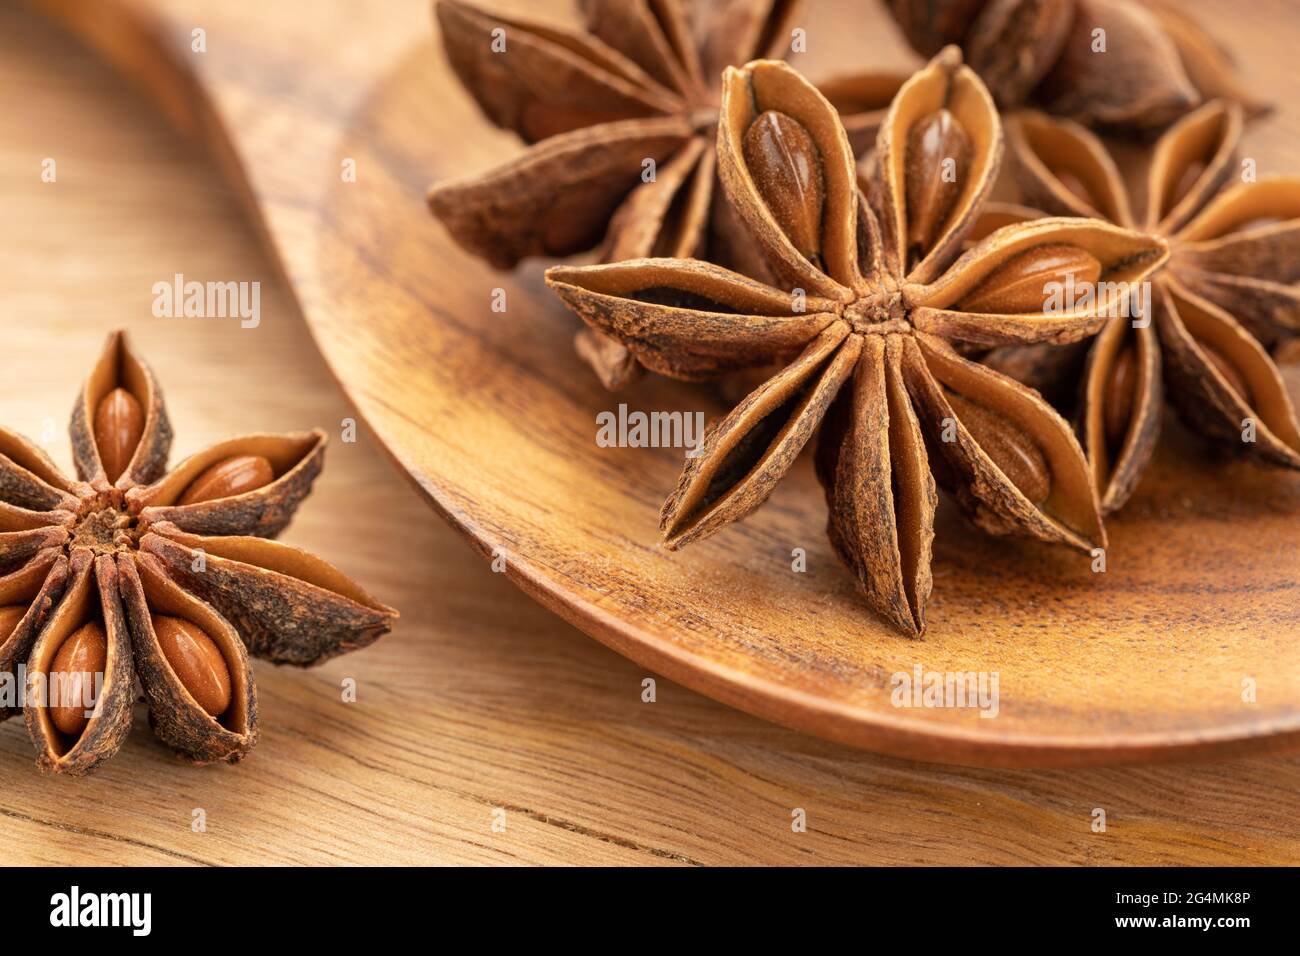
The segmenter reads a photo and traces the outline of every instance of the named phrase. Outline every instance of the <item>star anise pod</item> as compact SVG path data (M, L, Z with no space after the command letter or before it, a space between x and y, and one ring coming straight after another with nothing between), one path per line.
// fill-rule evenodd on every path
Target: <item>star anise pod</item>
M962 46L969 64L981 75L1001 108L1011 109L1029 102L1051 112L1086 124L1138 131L1161 127L1211 98L1233 99L1254 114L1268 109L1241 85L1229 57L1198 25L1169 2L1124 0L888 0L888 6L913 48L927 57L951 42Z
M1027 111L1010 116L1006 125L1016 176L1029 202L1047 214L1096 216L1167 239L1171 251L1168 263L1154 275L1153 315L1138 324L1126 318L1114 318L1087 348L1086 362L1073 370L1075 419L1105 511L1119 509L1130 497L1157 443L1165 378L1170 401L1197 432L1223 448L1269 464L1300 469L1300 426L1286 387L1268 350L1300 329L1300 178L1272 177L1228 186L1238 171L1238 150L1243 124L1239 106L1214 100L1171 126L1154 145L1146 171L1145 208L1138 214L1119 168L1099 138L1078 124ZM990 364L1032 384L1061 374L1060 357L1011 350L990 355ZM1041 213L1027 208L1018 217L1027 220ZM998 224L1018 216L1004 210Z
M256 693L248 654L280 663L310 665L369 644L389 630L397 615L334 568L311 554L270 540L285 528L322 468L325 433L253 434L218 443L164 473L172 435L159 385L122 333L113 333L78 397L70 428L78 480L69 479L35 444L0 428L0 692L0 720L15 715L19 693L42 770L80 776L114 755L130 731L137 678L157 736L191 763L238 762L258 737Z
M548 270L547 281L584 321L624 342L648 368L681 378L698 378L790 358L789 364L708 429L700 455L691 457L662 514L661 530L670 549L701 538L757 509L821 425L816 468L827 492L830 538L873 607L904 632L920 635L925 626L937 477L979 527L991 533L1023 535L1091 550L1106 539L1083 453L1067 423L1031 389L963 357L953 346L1075 341L1099 330L1109 310L1123 307L1125 290L1165 259L1164 243L1099 221L1051 218L1002 230L957 258L997 175L1003 146L999 116L982 83L950 46L901 87L880 130L876 145L879 209L872 209L857 187L854 153L833 106L793 69L777 61L759 61L725 72L717 157L724 189L786 287L777 288L700 261L656 259ZM1047 291L1072 279L1103 294L1049 308Z
M446 55L459 78L494 124L513 130L531 146L520 158L482 174L432 187L428 204L460 245L499 268L510 268L527 256L565 257L603 244L600 255L604 262L652 256L707 258L754 275L764 268L716 186L714 144L721 70L760 56L783 56L803 3L780 0L582 0L586 30L491 12L461 0L439 0L436 9ZM852 134L868 142L903 76L865 72L832 80L825 87ZM577 337L579 351L609 389L626 385L640 369L621 343L586 328Z

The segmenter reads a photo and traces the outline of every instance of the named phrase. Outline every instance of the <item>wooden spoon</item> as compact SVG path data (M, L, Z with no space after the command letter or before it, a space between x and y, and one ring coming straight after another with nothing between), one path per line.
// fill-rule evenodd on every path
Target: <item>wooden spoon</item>
M947 508L941 509L934 556L935 588L925 641L903 639L867 610L825 539L825 503L805 461L758 514L708 541L674 555L657 546L657 514L680 469L681 450L597 447L596 415L626 402L631 410L724 412L726 405L710 391L652 379L617 397L603 392L571 350L574 320L542 286L540 263L500 274L462 253L426 211L424 194L430 182L486 169L522 148L482 118L442 61L427 2L324 0L302 5L258 0L34 0L141 82L175 123L206 145L238 188L291 284L328 364L387 448L435 508L527 593L607 645L661 674L750 712L835 740L918 759L1001 765L1077 764L1249 752L1300 746L1300 551L1294 543L1300 484L1293 476L1211 461L1176 425L1132 505L1112 522L1107 571L1094 574L1086 558L1043 546L982 537ZM903 51L869 47L892 33L871 4L821 0L807 20L813 51L795 62L816 78L845 63L899 66ZM980 674L997 706L933 707L901 685L919 671L927 675ZM570 17L567 5L530 2L523 7ZM642 707L642 686L628 686L628 707ZM495 289L505 291L506 312L492 311ZM355 183L341 175L354 162Z

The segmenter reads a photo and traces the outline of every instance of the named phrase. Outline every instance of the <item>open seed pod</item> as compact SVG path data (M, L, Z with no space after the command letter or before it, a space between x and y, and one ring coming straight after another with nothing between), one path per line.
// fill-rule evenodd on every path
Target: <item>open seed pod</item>
M954 494L978 526L991 534L1015 534L1068 545L1086 551L1105 545L1106 537L1087 467L1077 441L1067 422L1034 392L981 365L961 358L944 340L918 332L905 354L905 376L919 417L929 425L926 430L939 483ZM946 439L944 429L950 424L956 435Z
M1079 406L1078 430L1096 487L1102 497L1102 511L1107 514L1127 501L1151 458L1158 438L1163 404L1163 384L1159 344L1153 324L1136 326L1124 317L1110 321L1093 342L1080 379L1085 390Z
M879 178L877 205L886 257L892 271L919 285L933 282L959 254L963 240L973 227L995 183L1004 148L1001 127L993 101L976 75L963 64L955 48L949 47L909 80L895 99L879 135L876 149Z
M0 503L0 574L26 566L36 556L50 549L58 549L68 542L69 535L68 528L76 519L72 513L59 511L44 513Z
M1128 500L1153 453L1158 434L1166 363L1178 361L1167 388L1173 403L1201 434L1241 452L1243 418L1264 422L1264 410L1245 408L1222 385L1243 374L1258 379L1259 394L1268 394L1268 419L1262 430L1271 433L1243 450L1270 463L1288 465L1287 424L1295 415L1265 348L1300 326L1300 180L1275 179L1223 188L1237 170L1237 147L1243 130L1241 107L1214 100L1179 120L1155 143L1148 168L1143 230L1169 239L1170 261L1153 277L1155 323L1114 319L1094 341L1079 384L1075 418L1106 512L1119 508ZM1128 227L1134 222L1131 199L1116 166L1101 141L1080 125L1023 111L1007 119L1008 140L1021 187L1028 198L1050 212L1101 215ZM1197 335L1179 316L1192 313L1195 329L1221 330L1210 338L1227 340L1230 356L1248 369L1219 374L1224 356L1211 357L1190 342ZM989 356L992 364L1034 384L1045 370L1037 355L1030 360L1005 353ZM1255 340L1238 348L1239 333ZM1162 290L1176 279L1180 292ZM1216 307L1207 317L1205 303Z
M122 333L111 335L80 398L71 429L79 471L88 481L70 481L30 443L0 429L0 692L15 685L24 668L25 717L42 770L83 775L117 752L130 728L135 676L141 680L155 733L182 757L196 763L239 760L257 740L256 700L248 653L306 665L370 643L389 629L396 615L331 567L296 549L254 537L230 537L235 532L269 535L283 530L320 469L324 437L322 431L238 438L199 453L160 478L170 433L157 384ZM184 568L169 566L145 546L171 534L183 540ZM209 537L188 536L180 527L207 529ZM0 697L0 720L15 708ZM107 417L86 412L109 406ZM150 410L133 419L133 407Z
M1077 122L1052 118L1037 111L1023 110L1006 117L1005 123L1008 146L1017 182L1028 203L1049 215L1061 215L1103 219L1121 226L1132 227L1136 222L1125 183L1115 162L1101 140Z
M1154 144L1147 176L1147 203L1145 229L1168 237L1186 223L1238 173L1238 150L1244 127L1242 111L1238 105L1219 100L1209 103L1178 121Z
M105 484L125 488L154 481L164 470L173 435L160 391L149 368L135 357L126 344L125 335L114 333L92 371L77 399L70 428L77 476L101 489Z
M34 513L67 515L77 511L81 497L90 490L85 484L67 479L42 450L25 438L0 427L0 501L14 509L29 509Z
M0 577L0 721L17 714L25 697L25 682L18 679L18 666L28 660L32 646L52 608L62 596L69 575L69 564L60 547L43 550L38 557L25 563L18 571Z
M718 149L720 180L784 287L769 286L696 260L646 260L548 271L548 284L591 326L616 337L670 374L691 377L732 361L755 369L780 361L783 367L707 430L700 454L690 457L660 517L666 546L680 548L748 515L765 500L811 438L818 434L817 469L829 506L828 535L870 605L903 633L918 635L925 629L937 476L982 529L1092 549L1106 541L1083 453L1063 419L1031 390L963 358L956 349L1008 342L1077 341L1102 325L1097 296L1058 315L1044 310L1046 283L1080 271L1079 260L1088 257L1093 282L1106 273L1137 283L1164 260L1164 243L1104 223L1051 219L1015 225L990 236L953 264L997 173L1002 133L990 97L950 47L901 87L877 136L880 173L866 202L847 135L828 99L786 64L760 60L724 74Z
M857 230L858 189L854 157L838 115L815 88L798 77L791 68L778 61L755 61L742 70L730 69L723 76L723 98L718 129L719 174L725 191L766 257L776 279L808 294L841 303L853 298L852 287L862 282L858 261Z
M555 267L547 272L548 283L566 304L594 329L623 343L642 364L658 373L684 380L706 380L736 370L768 364L774 356L801 350L805 343L835 319L835 302L817 297L797 297L707 263L684 267L686 260L648 259L612 264L596 273L580 267ZM688 354L675 347L680 336L694 336L697 345ZM735 319L740 315L750 317L742 326Z
M1072 350L1040 348L1042 344L1065 345L1079 341L1080 318L1087 334L1106 329L1089 350L1088 363L1096 363L1095 375L1090 367L1084 376L1088 389L1110 389L1103 395L1088 394L1081 406L1080 434L1104 509L1119 496L1126 498L1132 483L1149 459L1159 421L1159 366L1151 327L1131 330L1142 341L1139 383L1145 388L1135 396L1123 392L1123 407L1105 403L1115 392L1111 346L1128 333L1142 279L1168 258L1163 241L1095 220L1038 218L997 231L961 256L941 282L916 294L915 327L973 344L1003 349L988 366L1018 372L1017 381L1061 394L1058 375L1077 364ZM1089 426L1120 414L1119 434L1110 447L1090 442ZM1033 298L1019 304L1035 308L1022 314L979 314L999 304L1003 307L1027 291ZM1048 231L1067 242L1045 246L1037 238ZM1051 301L1043 299L1043 290L1056 289Z
M931 567L934 517L937 500L934 478L918 416L905 384L902 365L908 343L901 334L862 336L858 350L861 357L827 415L816 447L816 471L826 495L828 510L827 534L838 556L854 573L858 586L872 607L904 634L922 635L926 626L926 607L934 585Z
M195 763L236 762L255 744L258 735L256 695L247 652L236 630L206 602L196 599L172 581L148 554L118 557L123 596L132 638L135 668L149 705L150 723L158 737Z
M1300 331L1300 177L1267 177L1256 182L1237 184L1217 196L1173 236L1174 253L1169 269L1183 285L1229 312L1268 348Z
M42 770L81 776L116 754L130 730L132 717L133 671L130 639L119 593L117 570L111 557L76 547L70 555L70 579L67 589L39 635L26 662L27 670L25 713L28 729L37 751L37 761Z
M312 484L322 469L326 435L318 429L308 432L281 435L261 434L229 439L188 458L154 484L130 489L126 495L128 510L137 516L142 529L166 521L185 531L200 534L251 534L273 538L286 527L300 503L310 492Z
M1066 346L1059 346L1049 342L1030 345L1013 345L977 350L981 363L1039 392L1052 406L1068 415L1075 406L1077 384L1088 350L1087 340ZM1046 213L1033 207L1007 201L989 201L983 208L975 224L965 238L964 249L971 249L1000 229L1047 217Z
M1001 229L964 254L937 282L912 289L913 321L918 329L973 344L995 346L1016 343L1069 343L1099 330L1111 316L1128 314L1135 285L1169 258L1165 241L1095 220L1044 218Z
M1284 383L1271 357L1229 312L1183 288L1176 280L1166 279L1158 289L1157 327L1165 354L1172 401L1196 432L1218 439L1216 446L1248 457L1289 468L1300 468L1300 424Z
M675 493L667 500L662 511L660 527L666 545L673 550L707 536L756 510L767 498L799 454L856 364L863 344L843 321L835 321L818 335L796 359L744 399L728 416L707 428L702 454L688 460Z
M1056 119L1031 111L1021 111L1007 119L1007 133L1018 181L1028 200L1049 213L1103 218L1128 228L1137 225L1126 185L1113 159L1100 140L1079 124ZM1141 228L1168 237L1224 186L1236 169L1236 153L1244 124L1239 106L1216 100L1181 118L1154 144L1147 172L1147 203Z
M140 539L140 551L157 559L157 568L237 623L239 632L254 655L274 661L309 666L368 645L390 629L393 612L332 566L305 551L262 538L235 536L207 537L186 534L168 524L155 525Z

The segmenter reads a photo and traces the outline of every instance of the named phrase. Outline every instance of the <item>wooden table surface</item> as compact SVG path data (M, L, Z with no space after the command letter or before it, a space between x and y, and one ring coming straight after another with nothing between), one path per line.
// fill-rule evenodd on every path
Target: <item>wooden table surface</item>
M642 703L642 670L545 612L487 567L418 498L362 426L355 445L338 441L339 423L354 413L321 364L295 306L216 171L116 75L37 16L0 0L0 200L5 240L0 266L0 313L5 363L0 418L70 463L66 426L74 394L110 327L127 326L161 378L177 433L173 460L231 433L323 426L333 433L324 476L283 539L327 557L404 614L396 631L370 648L308 672L256 664L263 739L247 760L236 767L192 768L177 763L149 733L142 710L124 751L88 780L41 777L22 720L0 724L0 864L436 863L731 864L762 863L1067 863L1300 864L1300 756L1213 764L1049 772L972 770L913 764L831 745L741 714L660 679L655 703ZM260 280L263 324L249 331L228 320L153 319L151 286L177 273L196 280ZM355 678L357 702L342 703L340 683ZM56 161L56 182L41 182L42 161ZM790 827L795 809L806 812L806 833ZM1092 830L1096 807L1106 813L1106 832ZM197 807L205 811L206 831L190 827Z

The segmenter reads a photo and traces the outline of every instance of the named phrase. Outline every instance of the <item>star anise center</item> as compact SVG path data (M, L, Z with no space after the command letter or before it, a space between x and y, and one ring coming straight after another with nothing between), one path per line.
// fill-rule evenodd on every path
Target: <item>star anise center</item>
M901 293L896 290L886 290L862 295L844 308L843 317L851 326L854 331L861 334L883 334L889 332L905 331L911 328L907 316L907 309Z
M83 514L73 529L71 546L85 548L96 554L112 554L122 551L135 550L138 546L140 534L136 518L128 513L123 505L106 500L95 500L87 503L91 506Z

